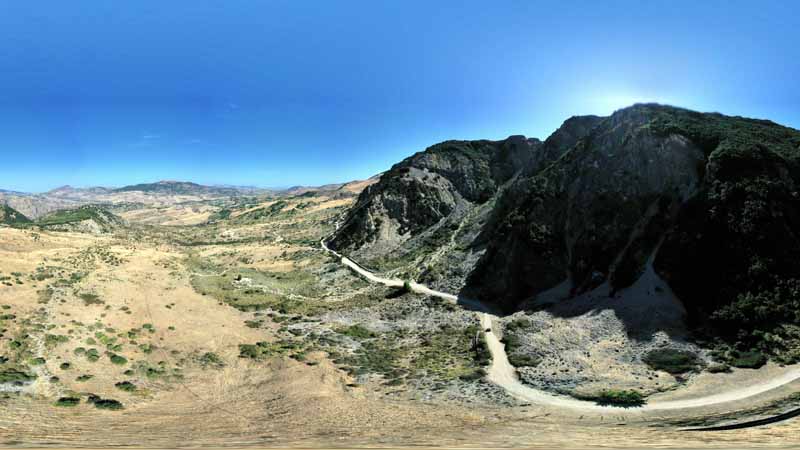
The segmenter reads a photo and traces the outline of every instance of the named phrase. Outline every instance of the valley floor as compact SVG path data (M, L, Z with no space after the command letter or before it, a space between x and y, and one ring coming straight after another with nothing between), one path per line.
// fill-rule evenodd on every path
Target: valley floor
M368 283L318 247L350 200L306 197L243 207L216 224L161 226L181 213L170 212L169 220L154 220L142 212L128 214L148 219L108 235L0 228L0 378L0 446L290 446L595 447L697 447L774 447L798 445L800 421L788 421L766 427L722 432L688 432L681 429L698 424L727 422L781 412L797 403L786 398L800 389L798 380L753 398L687 410L653 411L619 408L584 411L521 401L484 378L489 361L473 337L486 327L473 312L429 296ZM651 396L656 401L704 396L777 376L788 369L769 366L725 374L702 373Z

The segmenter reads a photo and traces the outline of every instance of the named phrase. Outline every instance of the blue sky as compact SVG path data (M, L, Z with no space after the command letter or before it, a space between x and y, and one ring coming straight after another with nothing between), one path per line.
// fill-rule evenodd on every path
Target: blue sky
M660 101L699 110L766 118L800 129L800 8L795 2L695 1L646 2L610 1L349 1L139 0L132 2L89 0L0 1L0 188L39 192L61 185L119 185L163 179L179 179L211 184L274 186L327 183L367 177L415 152L444 139L503 138L514 133L544 138L571 114L607 114L637 101Z

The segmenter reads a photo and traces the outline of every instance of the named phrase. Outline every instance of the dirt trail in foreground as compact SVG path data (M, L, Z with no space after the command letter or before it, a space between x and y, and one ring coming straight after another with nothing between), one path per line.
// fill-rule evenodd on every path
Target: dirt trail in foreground
M495 332L491 322L499 317L487 312L488 308L477 301L461 298L455 295L434 290L420 284L411 282L410 286L413 291L469 306L482 312L480 318L487 345L492 356L492 361L487 377L489 381L503 388L513 397L539 405L546 405L590 412L619 412L621 408L610 406L602 406L590 401L580 400L565 396L557 395L525 385L519 381L514 367L509 363L505 348ZM716 394L680 400L654 401L637 408L628 408L626 412L643 411L656 411L677 410L703 407L742 400L759 395L800 379L800 364L775 378L751 385ZM322 244L323 249L339 257L342 263L370 281L388 286L397 287L405 285L403 280L382 278L370 272L348 258L328 248L323 239Z

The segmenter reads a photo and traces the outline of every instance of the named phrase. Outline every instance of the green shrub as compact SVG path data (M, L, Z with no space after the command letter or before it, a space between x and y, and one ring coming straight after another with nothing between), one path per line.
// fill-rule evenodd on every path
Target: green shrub
M122 381L124 382L119 382L115 383L115 387L126 392L132 392L136 390L138 388L132 382L128 381Z
M541 358L535 355L531 355L509 354L508 357L509 363L515 367L534 367L538 366L541 362Z
M767 360L765 355L756 351L750 351L746 352L734 352L732 356L731 365L738 368L758 368L766 364Z
M648 352L644 357L642 361L654 370L660 370L675 375L698 370L700 363L699 358L693 353L687 351L674 349L659 349Z
M128 360L122 356L115 354L111 353L113 354L109 354L109 358L112 363L118 365L123 365L127 364Z
M257 359L263 359L275 356L281 356L300 351L302 346L296 341L283 340L276 342L258 342L255 344L239 344L240 358Z
M504 325L504 332L509 333L521 330L528 330L534 327L530 321L522 319L516 319Z
M257 359L261 354L259 346L251 344L240 344L239 347L240 352L239 357L244 358L253 359Z
M114 410L119 410L123 409L123 404L116 400L110 399L101 399L94 400L94 404L97 409Z
M140 343L139 348L143 353L148 354L152 353L152 352L156 347L151 344L141 344Z
M261 325L265 322L262 320L248 320L244 322L247 327L256 329L261 327Z
M0 383L8 383L29 382L34 380L37 378L36 375L12 369L8 369L0 372Z
M708 366L706 369L709 373L723 373L730 372L731 370L729 365L725 363L716 363Z
M474 381L482 379L486 375L486 371L482 368L478 368L470 372L463 374L459 376L460 379L466 381Z
M58 345L69 341L69 337L64 335L59 335L47 334L45 337L45 345L49 347L53 347Z
M360 324L355 324L338 331L339 333L359 340L363 339L367 339L375 337L375 333L374 333Z
M85 307L86 306L104 304L105 302L100 299L98 295L90 293L82 293L78 295L84 302Z
M95 362L100 359L100 354L98 350L93 348L86 351L86 355L87 359L91 362Z
M61 397L56 401L54 405L58 407L73 407L77 406L80 402L80 398L74 397Z
M584 396L580 398L593 401L600 405L606 406L631 407L636 407L641 406L645 403L645 399L643 395L637 391L631 390L604 390L594 395Z
M474 325L467 327L464 331L464 335L472 340L472 348L471 346L473 360L475 364L481 367L491 364L491 354L488 347L484 333L480 332L480 328ZM479 337L476 339L472 338L475 336Z
M199 359L201 366L205 368L209 367L220 368L225 366L224 362L221 357L216 354L212 352L207 352L202 355Z

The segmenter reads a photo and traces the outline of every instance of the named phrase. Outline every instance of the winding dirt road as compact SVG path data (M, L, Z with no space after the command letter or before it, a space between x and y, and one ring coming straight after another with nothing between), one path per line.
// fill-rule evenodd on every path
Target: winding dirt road
M415 282L409 282L411 289L415 292L448 300L478 311L486 342L493 360L488 370L487 379L517 399L539 405L546 405L583 411L606 412L619 412L621 407L603 406L592 402L554 394L525 385L519 381L514 367L509 363L504 345L494 332L493 321L498 318L481 302L434 290ZM681 400L651 401L640 407L624 409L629 412L640 411L660 411L696 408L714 405L746 399L766 392L800 379L800 365L777 377L748 386L721 393ZM404 286L404 280L383 278L367 270L348 258L327 247L324 238L320 243L323 249L339 258L342 264L348 267L369 281L392 287Z

